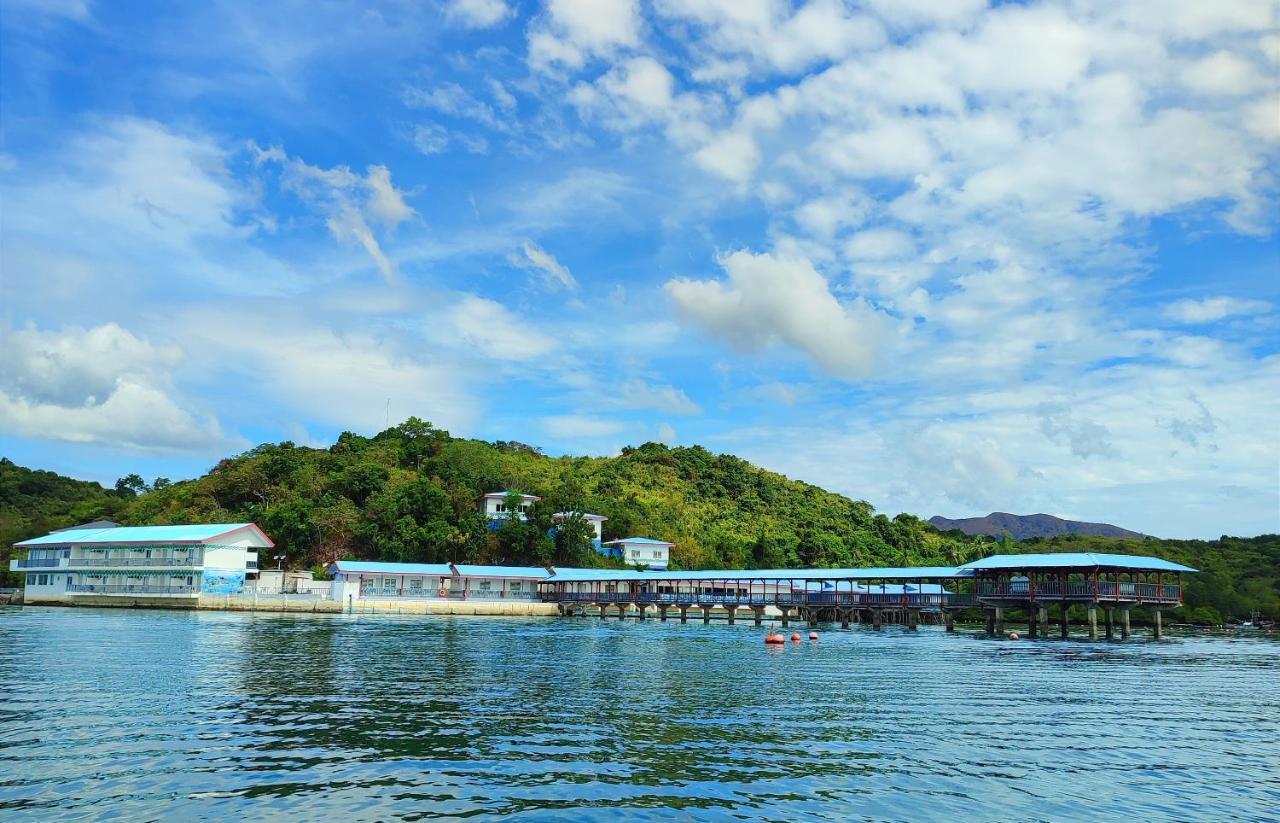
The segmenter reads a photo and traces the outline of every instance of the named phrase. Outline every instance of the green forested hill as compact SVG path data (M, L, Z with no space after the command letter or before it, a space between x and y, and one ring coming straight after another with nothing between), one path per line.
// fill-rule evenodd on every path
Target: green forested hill
M1116 540L1068 538L1018 543L940 531L910 514L889 518L875 513L873 507L699 447L669 448L651 442L612 458L548 457L521 443L462 440L413 418L370 439L345 432L330 449L303 448L290 443L267 444L223 461L201 478L169 484L161 479L148 488L136 475L122 479L114 490L0 462L0 524L5 544L55 528L104 517L131 525L252 520L263 526L294 566L318 566L340 557L426 562L601 563L596 555L546 537L552 511L581 510L606 515L605 537L646 536L675 542L672 564L683 568L956 564L1000 551L1100 550L1160 555L1207 570L1189 591L1189 604L1214 607L1227 615L1247 615L1253 608L1280 614L1280 538L1211 541ZM513 523L492 533L478 512L479 496L503 488L543 496L528 525Z

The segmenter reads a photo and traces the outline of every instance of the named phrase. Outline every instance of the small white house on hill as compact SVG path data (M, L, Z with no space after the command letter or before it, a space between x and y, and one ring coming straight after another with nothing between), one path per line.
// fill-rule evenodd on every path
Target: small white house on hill
M628 537L603 544L614 551L613 556L619 557L629 564L646 566L651 569L664 570L668 567L671 550L675 544L643 537Z

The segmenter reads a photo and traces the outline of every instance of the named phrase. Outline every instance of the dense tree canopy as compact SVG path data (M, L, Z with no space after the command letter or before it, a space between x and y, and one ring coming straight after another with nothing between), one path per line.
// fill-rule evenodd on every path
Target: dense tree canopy
M266 444L221 462L202 478L174 483L160 478L150 486L131 474L113 490L0 461L0 535L6 552L10 543L57 528L104 517L132 525L253 520L263 526L292 566L319 566L342 557L396 561L582 565L607 563L591 549L591 525L576 517L555 527L554 512L593 512L605 515L604 538L646 536L673 542L672 563L677 568L828 567L959 564L1000 551L1101 551L1158 555L1204 570L1187 583L1187 603L1206 617L1247 616L1253 609L1280 616L1280 537L1224 538L1218 541L1122 540L1070 536L1018 542L939 531L915 516L876 514L872 506L761 469L731 455L716 455L699 446L672 448L649 442L613 458L549 457L525 443L458 439L424 421L412 418L371 438L345 432L330 449L302 448L290 442ZM492 530L479 510L480 496L501 488L541 495L525 521L515 517Z

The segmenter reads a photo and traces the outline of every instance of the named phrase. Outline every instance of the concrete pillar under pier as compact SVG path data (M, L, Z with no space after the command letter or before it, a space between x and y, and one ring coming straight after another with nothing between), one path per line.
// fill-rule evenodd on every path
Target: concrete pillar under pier
M1095 640L1098 638L1097 623L1097 606L1093 603L1089 603L1087 608L1088 620L1089 640Z
M621 620L625 619L626 615L626 611L627 607L625 603L618 603L618 619Z
M598 615L600 619L604 620L607 616L608 604L599 601L596 605L598 609Z
M642 603L637 604L638 615L637 618L638 621L644 621L646 618L646 612L649 605Z
M996 607L994 616L995 620L995 633L998 635L1004 635L1004 610L1000 607Z
M658 608L659 618L660 622L666 622L668 613L668 606L659 606Z
M679 607L680 621L681 624L687 623L688 607Z
M1068 622L1069 606L1067 602L1063 601L1060 606L1060 638L1064 640L1068 639L1069 633Z
M1036 619L1040 625L1040 635L1046 639L1049 635L1049 625L1048 608L1041 606L1036 609Z
M704 625L709 624L711 616L711 609L707 606L702 606L702 618Z
M955 633L955 618L954 613L950 610L944 610L945 631L948 633Z
M986 609L986 633L988 637L993 637L996 631L995 616L995 609Z
M1038 609L1032 607L1027 608L1028 624L1028 635L1029 639L1035 639L1039 637L1038 613Z
M1114 640L1114 630L1113 607L1104 607L1104 618L1105 638L1108 640Z
M882 610L878 609L873 609L872 612L873 628L877 631L882 630L882 625L883 621Z
M1130 635L1130 609L1126 607L1120 610L1121 614L1120 633L1122 639L1128 639Z
M734 605L727 605L726 608L728 625L735 625L737 607Z
M818 619L819 613L817 609L813 607L807 607L806 610L807 621L810 627L816 627L818 624Z
M788 627L790 622L790 607L780 607L781 615L781 625L784 627Z
M848 629L850 626L851 619L850 610L844 609L840 609L839 613L841 628Z
M759 627L762 623L764 611L764 607L756 606L751 607L754 618L754 624Z
M907 626L909 631L918 631L919 615L919 609L909 609L907 617Z
M1162 629L1162 610L1156 607L1153 611L1154 624L1153 625L1153 633L1154 639L1158 640L1162 639L1163 634Z

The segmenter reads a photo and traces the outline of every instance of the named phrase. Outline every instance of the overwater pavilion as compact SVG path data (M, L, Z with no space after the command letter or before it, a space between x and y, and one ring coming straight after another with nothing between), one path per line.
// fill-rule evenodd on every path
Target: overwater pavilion
M1149 607L1154 615L1154 637L1162 637L1162 611L1182 604L1182 574L1197 572L1192 568L1154 557L1092 553L1050 553L1046 554L996 555L959 567L958 574L973 578L973 595L988 613L987 634L1003 634L1004 610L1011 608L1024 610L1028 617L1029 637L1049 634L1048 606L1058 604L1060 636L1067 638L1067 617L1069 606L1078 604L1086 606L1090 639L1098 637L1097 609L1104 611L1106 639L1113 639L1116 631L1115 612L1120 612L1119 634L1123 639L1130 635L1130 609L1136 606Z

